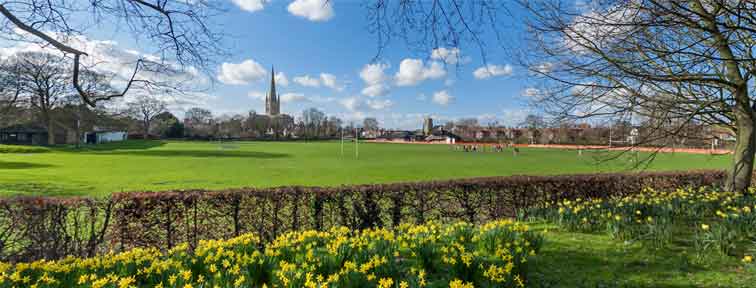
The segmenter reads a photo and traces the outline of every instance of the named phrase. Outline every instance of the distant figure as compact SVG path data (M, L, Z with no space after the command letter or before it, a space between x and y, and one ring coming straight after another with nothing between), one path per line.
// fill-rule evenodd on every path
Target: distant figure
M514 156L517 156L519 153L520 152L518 147L514 147L513 152Z

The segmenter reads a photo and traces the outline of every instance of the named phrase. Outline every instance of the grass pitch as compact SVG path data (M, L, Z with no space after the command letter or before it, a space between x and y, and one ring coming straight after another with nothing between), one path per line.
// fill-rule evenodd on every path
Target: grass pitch
M455 151L446 145L424 145L359 143L357 158L354 143L345 143L342 157L340 142L200 142L128 141L75 149L68 147L53 148L40 154L27 151L0 153L0 195L87 195L100 196L123 191L186 189L194 188L215 189L250 186L261 187L292 185L327 186L350 184L379 183L488 176L572 174L639 170L633 168L636 156L628 153L619 156L602 152L585 151L579 156L577 151L534 148L521 150L516 157L510 149L500 153ZM724 169L730 161L730 156L677 154L657 154L655 159L644 170ZM642 160L650 154L640 153L637 158Z

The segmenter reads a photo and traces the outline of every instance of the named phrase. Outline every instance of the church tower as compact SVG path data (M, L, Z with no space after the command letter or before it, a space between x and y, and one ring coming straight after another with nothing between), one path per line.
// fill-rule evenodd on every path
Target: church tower
M266 97L266 114L269 116L275 116L280 114L280 100L279 96L276 92L275 79L275 74L273 66L271 69L271 79L270 90Z

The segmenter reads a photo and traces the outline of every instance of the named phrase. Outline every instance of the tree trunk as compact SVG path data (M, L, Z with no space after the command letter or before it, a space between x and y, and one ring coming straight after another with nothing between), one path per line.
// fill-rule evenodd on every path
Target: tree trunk
M54 125L52 120L48 118L46 121L47 127L47 137L48 135L47 144L50 145L55 145L55 140Z
M735 113L737 124L736 144L733 157L733 162L728 177L727 182L725 186L728 191L732 191L745 192L750 185L754 166L754 155L756 152L756 116L748 105L742 105L736 104ZM743 89L737 89L738 94L742 93L747 95L747 90Z
M148 121L144 121L143 123L144 129L143 128L144 132L143 139L145 140L149 140L149 131L150 123Z

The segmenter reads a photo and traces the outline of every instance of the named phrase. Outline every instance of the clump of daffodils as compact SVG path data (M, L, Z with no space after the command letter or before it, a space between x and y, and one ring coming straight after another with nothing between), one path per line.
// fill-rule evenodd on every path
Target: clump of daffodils
M729 192L704 187L696 189L690 188L668 191L658 191L648 188L638 194L621 197L565 199L531 208L528 214L537 218L542 218L555 222L568 231L595 232L608 231L611 236L620 240L639 241L650 245L655 248L664 247L670 243L676 227L689 227L695 234L696 252L700 256L713 250L725 255L736 255L737 246L756 236L756 189L752 188L745 193Z
M202 240L193 251L185 244L164 252L154 249L136 249L126 252L90 258L68 258L57 261L40 261L14 264L0 263L0 287L283 287L401 287L525 287L525 263L537 254L542 242L541 234L530 231L526 225L508 219L480 225L461 223L446 225L431 223L420 225L403 225L395 229L372 229L355 232L343 227L322 231L302 231L286 233L267 243L253 233L226 240Z

